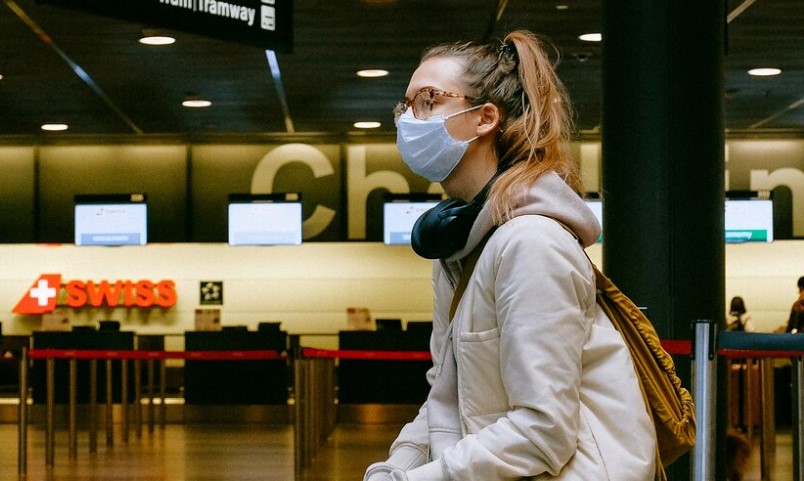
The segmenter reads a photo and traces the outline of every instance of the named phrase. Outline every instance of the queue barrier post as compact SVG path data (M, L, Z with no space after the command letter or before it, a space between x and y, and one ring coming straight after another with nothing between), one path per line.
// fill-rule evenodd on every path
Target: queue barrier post
M135 434L138 439L142 436L142 361L139 359L134 359L134 387L135 391L134 396L134 414Z
M793 405L792 414L792 434L793 456L793 481L804 481L804 467L802 464L802 442L804 415L804 373L804 366L802 366L802 356L791 357L792 371L792 385L791 385Z
M18 416L18 474L21 479L27 477L27 434L28 414L27 410L28 404L28 348L24 347L21 350L21 354L19 372L19 393Z
M77 455L77 430L76 411L77 389L77 359L72 358L68 360L69 366L69 389L68 412L68 451L70 459L76 459Z
M127 443L129 439L129 416L128 371L128 363L126 359L121 359L121 429L122 439L124 443Z
M334 367L334 358L305 358L298 354L294 361L295 407L294 426L294 471L298 480L311 462L334 428L335 422Z
M147 368L147 380L148 402L147 416L148 424L148 432L153 434L154 430L154 360L149 358L146 362Z
M716 324L714 320L702 319L694 321L694 344L692 352L693 360L693 397L695 401L695 413L697 422L696 439L692 454L693 476L693 481L709 481L715 479L715 440L716 368Z
M55 434L54 418L55 400L55 358L48 358L46 361L46 425L45 448L46 468L54 468Z
M774 358L763 357L759 359L760 365L760 396L762 424L760 440L760 469L761 479L767 481L772 481L776 457L776 434L775 415L774 392Z
M105 382L106 386L105 393L105 424L106 446L111 447L114 443L113 418L113 388L112 384L113 380L112 359L107 358L105 361Z
M160 403L159 418L160 426L163 430L165 428L167 415L166 398L166 386L167 364L165 359L160 359L159 364L159 391Z
M97 453L97 378L97 359L90 359L90 375L89 383L90 395L88 411L89 429L89 450L91 454Z

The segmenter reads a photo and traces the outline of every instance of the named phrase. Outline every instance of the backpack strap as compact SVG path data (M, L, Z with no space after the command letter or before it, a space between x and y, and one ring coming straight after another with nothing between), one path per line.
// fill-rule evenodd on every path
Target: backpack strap
M459 281L455 290L450 308L449 317L451 323L460 301L464 293L475 266L488 240L496 230L496 226L489 231L478 244L462 261L462 270Z

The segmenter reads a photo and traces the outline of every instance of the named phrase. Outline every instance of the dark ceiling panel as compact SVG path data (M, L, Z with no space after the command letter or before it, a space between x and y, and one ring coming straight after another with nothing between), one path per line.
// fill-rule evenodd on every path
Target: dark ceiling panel
M39 4L32 0L16 0L16 5L51 38L57 49L43 42L6 3L0 6L0 117L0 137L40 136L39 125L44 122L67 122L72 128L63 136L109 134L118 135L159 134L189 136L209 134L244 135L288 132L283 105L285 101L295 133L350 133L356 120L372 120L384 123L376 132L389 137L395 133L389 109L402 94L424 48L437 43L459 40L493 40L514 29L527 28L545 36L555 46L558 71L571 93L578 130L595 133L600 127L600 45L580 41L577 35L600 30L599 0L572 0L566 9L557 9L557 3L528 0L508 0L497 19L496 3L485 0L337 0L294 0L294 53L277 53L284 97L273 80L265 52L256 47L176 32L177 43L164 47L144 47L137 42L144 25ZM737 0L728 0L728 12L748 6L727 25L725 125L731 131L785 131L797 136L804 134L804 49L804 11L799 0L759 0L750 4ZM179 103L189 93L214 101L209 109L185 109ZM747 75L746 69L757 66L777 66L785 71L777 77L758 78ZM354 72L362 68L384 68L392 72L387 78L359 79ZM78 77L66 60L72 61L87 73L88 82Z

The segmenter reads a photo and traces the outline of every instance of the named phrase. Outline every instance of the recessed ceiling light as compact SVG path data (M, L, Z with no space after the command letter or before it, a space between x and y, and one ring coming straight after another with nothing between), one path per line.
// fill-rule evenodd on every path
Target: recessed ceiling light
M370 129L377 128L381 126L381 122L371 121L359 121L361 122L356 122L352 125L356 128L365 129Z
M356 75L360 77L370 78L383 77L389 75L389 71L382 69L364 69L356 72Z
M0 80L4 79L3 78L3 76L1 73L0 75Z
M69 128L67 124L59 123L49 123L47 124L43 124L40 128L45 131L63 131L68 129Z
M189 108L205 108L211 106L212 102L208 100L198 99L187 99L182 102L182 106Z
M781 74L781 69L775 68L755 68L748 70L748 73L753 76L773 76Z
M588 34L583 34L578 37L580 40L590 42L600 42L602 39L602 34L600 33L586 33Z
M169 36L155 35L151 35L149 36L145 36L139 39L139 42L142 44L152 46L158 46L169 45L175 43L175 38Z
M568 10L569 8L569 6L564 4L559 4L555 6L556 10Z

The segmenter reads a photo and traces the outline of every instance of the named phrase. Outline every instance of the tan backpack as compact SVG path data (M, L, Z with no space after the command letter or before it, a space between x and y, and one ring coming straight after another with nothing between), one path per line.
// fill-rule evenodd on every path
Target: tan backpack
M691 394L685 389L676 373L673 359L663 348L653 325L636 305L609 279L593 264L596 276L597 301L622 336L631 353L647 408L654 421L658 443L656 480L666 480L664 468L679 458L694 446L696 433L695 407Z

